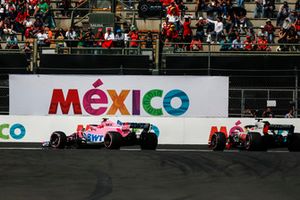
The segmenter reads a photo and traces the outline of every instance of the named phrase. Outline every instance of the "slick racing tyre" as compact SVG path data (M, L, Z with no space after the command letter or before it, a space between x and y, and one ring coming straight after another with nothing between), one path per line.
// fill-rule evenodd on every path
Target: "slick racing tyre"
M155 133L151 132L148 133L144 132L145 133L141 133L140 140L140 145L142 150L155 150L157 148L158 140L157 135Z
M131 146L136 144L137 142L137 137L135 132L130 132L124 139L123 137L125 145Z
M293 133L292 135L288 137L288 150L291 151L300 151L300 133Z
M212 150L217 151L223 151L225 149L226 143L226 137L224 133L222 132L217 132L213 134L211 139L211 143L210 148L211 146Z
M259 134L261 133L255 132L249 132L246 137L245 148L246 150L253 151L262 151L266 150L266 145L264 143L263 137Z
M104 146L108 149L119 149L121 145L122 139L121 135L117 132L109 132L105 135L104 140Z
M54 148L58 148L60 149L65 148L67 142L67 138L64 132L58 131L54 131L56 132L53 132L50 138L50 147Z

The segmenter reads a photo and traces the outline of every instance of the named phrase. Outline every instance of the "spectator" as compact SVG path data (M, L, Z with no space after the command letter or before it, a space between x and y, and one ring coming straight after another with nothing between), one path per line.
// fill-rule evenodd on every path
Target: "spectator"
M171 42L175 42L178 37L178 32L175 28L175 26L173 23L168 30L166 36L167 39L168 37L168 41Z
M202 43L204 40L205 32L204 28L205 24L205 22L203 18L204 17L199 17L199 19L197 23L196 24L196 35L200 40Z
M55 35L55 39L60 36L64 36L63 37L65 36L65 31L61 28L60 27L58 31L56 31ZM46 32L46 29L45 30ZM49 30L49 29L48 28L48 30ZM50 39L50 38L49 37L49 39Z
M296 11L297 10L292 10L289 15L288 18L290 19L291 23L295 23L298 17L298 15Z
M124 34L123 34L121 29L117 29L115 37L115 46L117 47L121 47L123 48L125 46L124 41L125 37Z
M185 16L185 21L183 25L183 37L184 43L188 43L190 44L192 40L192 33L191 24L191 20L189 16ZM187 47L187 50L189 50L189 44Z
M106 33L104 35L104 40L106 40L102 43L102 47L105 48L109 48L113 47L113 42L115 38L113 33L110 27L109 27L107 28L106 29Z
M224 23L224 32L227 36L228 35L230 31L233 26L232 18L231 15L228 15L225 20Z
M259 38L263 33L266 37L267 36L267 32L265 31L265 27L266 26L262 25L261 24L259 32L257 34L256 38Z
M13 29L13 24L4 23L3 33L7 36L12 34L16 34L16 33Z
M217 21L212 20L208 19L206 20L209 22L214 24L214 31L212 35L213 35L213 41L215 41L215 42L220 40L221 36L223 33L223 24L222 19L223 18L219 17L218 16Z
M187 10L188 10L187 6L185 6L183 0L175 0L176 4L177 5L179 9L181 14L181 18L183 18L184 17Z
M261 34L257 42L257 50L260 51L267 51L271 49L268 47L268 42L265 37L265 34Z
M277 16L277 24L275 25L280 26L284 25L283 24L283 22L290 14L291 9L290 11L290 9L287 1L285 1L284 0L283 5L280 6Z
M290 18L286 18L283 23L282 26L285 30L289 30L292 25Z
M195 15L197 19L198 17L199 16L203 16L203 12L206 11L207 7L207 5L205 1L206 0L197 0L196 5L195 11L196 9Z
M56 47L60 48L63 47L64 47L66 46L64 41L65 37L64 36L65 34L63 29L59 29L58 33L57 31L55 35ZM51 39L51 36L50 38L48 34L48 38Z
M49 6L46 1L42 0L40 0L39 4L38 4L34 13L34 16L40 16L42 19L44 23L48 20L49 12Z
M230 44L227 40L225 35L222 35L220 43L221 48L220 46L220 51L226 51L231 49L231 45Z
M139 41L139 36L137 31L135 26L134 28L133 26L132 30L128 33L128 35L130 39L129 47L130 46L131 47L137 47L139 46L138 39Z
M146 39L146 43L145 47L148 48L153 48L153 37L151 32L149 31L147 34Z
M41 18L38 16L37 16L34 23L33 22L34 32L36 32L42 28L43 27L43 23Z
M268 43L274 43L274 39L275 33L274 35L275 31L275 28L272 23L270 19L267 19L266 24L264 27L263 31L267 34L267 37Z
M265 3L263 5L263 17L268 18L273 18L274 14L275 6L275 0L268 0L264 1Z
M29 14L27 17L26 15L26 18L23 22L24 27L25 25L25 29L30 28L34 27L33 26L33 24L32 19L31 21Z
M63 10L61 11L61 15L64 16L70 16L70 14L71 14L69 10L71 6L71 0L61 0L58 5L58 8L62 8Z
M16 38L15 34L11 34L7 39L6 43L6 47L4 48L9 49L19 49L17 37Z
M240 36L236 36L238 37L232 42L232 50L239 51L243 50L243 44L240 38Z
M294 118L294 110L292 109L290 109L288 113L285 114L284 118Z
M287 33L287 42L289 46L289 48L291 51L295 51L298 49L295 46L295 44L297 44L299 40L297 36L297 33L294 26L291 26Z
M94 41L94 35L91 30L91 28L88 28L88 32L87 30L83 35L82 39L83 41L83 47L93 47Z
M232 43L237 37L239 34L236 28L237 27L232 27L230 30L229 34L228 35L228 43Z
M171 7L170 10L170 12L167 16L169 23L171 23L175 24L179 23L179 20L176 9L175 7Z
M196 36L194 36L190 44L190 49L193 51L198 51L203 50L202 43L200 39Z
M30 16L34 15L34 13L37 8L38 0L28 0L28 4L27 8L28 6L28 11Z
M272 111L271 107L267 107L265 111L263 112L262 117L267 118L273 118L274 117L274 113Z
M36 35L37 39L37 42L38 46L42 47L49 46L50 44L50 42L47 34L45 33L43 28L41 29L40 29Z
M23 50L26 56L27 63L29 66L31 59L32 49L29 42L26 42L23 48Z
M256 4L255 8L254 13L254 18L262 18L263 16L263 0L255 0L255 6Z
M28 13L27 12L19 11L15 20L15 25L14 30L17 32L22 33L23 36L25 31L25 26L23 24L26 19L28 15Z
M253 43L251 39L251 36L247 35L246 38L246 40L244 42L244 50L248 51L252 51L253 49Z
M180 13L178 5L174 2L176 1L172 1L171 3L167 8L167 15L173 14L175 16L179 17L180 14L178 13Z
M49 27L47 26L43 28L45 29L44 30L48 37L48 38L50 42L53 37L53 33ZM62 34L64 34L64 31L62 31Z
M73 27L70 27L68 31L66 32L65 37L66 40L72 40L74 41L66 41L66 43L68 47L76 47L78 43L79 42L75 41L74 40L78 39L78 36L76 32Z
M278 43L281 44L277 49L277 51L286 51L288 50L288 46L286 45L287 41L287 36L288 30L283 28L284 27L281 27L279 32L278 35L279 39L278 37Z

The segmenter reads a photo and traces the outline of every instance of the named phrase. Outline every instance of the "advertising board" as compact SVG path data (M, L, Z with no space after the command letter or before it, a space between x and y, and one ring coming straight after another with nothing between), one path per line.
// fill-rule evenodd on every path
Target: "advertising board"
M158 140L159 144L171 144L188 145L207 144L210 133L217 131L222 131L228 134L229 133L238 129L244 129L244 125L253 124L257 121L253 118L191 118L169 117L111 117L110 120L117 122L118 120L122 122L144 122L154 124L156 134L159 135ZM99 124L102 119L94 116L34 116L0 116L0 142L36 142L41 143L48 140L52 132L57 131L63 131L68 135L73 133L76 131L77 125ZM273 124L290 124L295 126L295 132L300 132L300 119L271 118L273 119L264 119Z
M228 91L229 85L228 77L184 76L103 76L47 75L9 75L9 92L10 96L9 103L9 115L72 115L85 116L89 115L94 116L115 116L174 117L228 117Z

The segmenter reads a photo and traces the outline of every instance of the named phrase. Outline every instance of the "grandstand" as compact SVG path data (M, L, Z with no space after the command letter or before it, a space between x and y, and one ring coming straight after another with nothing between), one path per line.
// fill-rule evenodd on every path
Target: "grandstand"
M261 110L265 109L267 100L276 100L277 104L274 110L277 117L282 117L291 108L295 109L295 116L297 116L299 101L299 84L300 50L299 9L296 5L299 1L289 0L288 4L290 9L288 18L295 21L277 23L277 16L284 1L278 0L274 2L275 9L271 17L265 17L253 18L257 3L245 0L244 5L238 7L237 2L219 1L227 5L227 12L221 9L217 10L210 10L215 1L205 1L206 9L196 11L198 3L194 0L186 0L181 3L183 6L178 15L174 17L168 13L169 6L164 7L160 1L124 1L92 0L57 0L45 2L49 8L44 14L42 3L38 4L7 6L6 16L1 14L0 29L1 43L0 58L0 114L9 114L8 74L108 74L131 75L186 75L229 76L230 84L229 99L229 117L243 117L246 109ZM195 51L190 44L193 36L200 34L198 23L200 17L204 18L203 35L199 38L201 47ZM258 42L263 37L268 38L268 34L262 26L266 25L268 19L274 26L273 41L263 45ZM216 20L219 16L223 24L222 33L215 32L208 20ZM240 49L233 48L234 39L230 39L233 34L235 40L237 35L241 38ZM170 21L165 27L166 16L174 21L174 34L169 31L171 26ZM108 28L112 29L114 39L110 41L105 35ZM251 49L245 49L247 45L243 42L249 37L251 41ZM188 31L183 30L187 27L191 30L191 34L185 35ZM37 18L41 18L43 23L38 25ZM184 25L185 19L189 19L189 25ZM12 20L13 16L17 18L13 23L6 19ZM30 6L40 8L28 10ZM121 30L121 34L117 37L117 30ZM10 36L14 36L17 41L13 39L9 40ZM286 30L295 29L294 33ZM29 19L25 21L28 12Z

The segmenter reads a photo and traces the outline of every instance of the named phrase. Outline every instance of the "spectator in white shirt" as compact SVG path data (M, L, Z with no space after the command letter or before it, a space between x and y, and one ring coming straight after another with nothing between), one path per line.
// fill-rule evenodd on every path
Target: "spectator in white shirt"
M37 44L40 46L48 46L49 44L48 40L48 36L44 31L44 29L42 29L37 33L36 38L37 36Z
M214 31L212 35L213 37L213 41L220 41L221 37L223 33L223 29L224 25L223 27L222 17L218 17L217 20L217 21L209 19L207 19L207 21L214 24Z
M104 39L107 40L114 40L114 34L111 30L111 28L107 28L106 32L104 36Z

